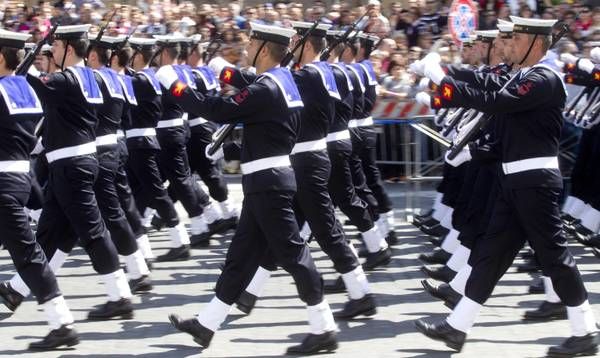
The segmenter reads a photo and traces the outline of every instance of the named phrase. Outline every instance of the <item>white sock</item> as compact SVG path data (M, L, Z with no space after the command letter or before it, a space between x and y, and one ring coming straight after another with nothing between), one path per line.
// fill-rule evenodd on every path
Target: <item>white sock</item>
M438 221L441 222L446 214L448 210L452 209L440 202L439 207L439 209L434 211L432 215L433 218Z
M205 214L201 215L190 218L190 231L192 235L198 235L203 233L208 232L208 226L205 218Z
M386 248L387 248L387 244L384 237L378 231L376 225L368 231L362 233L362 237L369 253L374 253Z
M545 297L545 301L547 301L553 303L559 303L562 301L561 300L556 293L553 288L553 285L551 280L550 277L545 276L541 276L544 285Z
M600 211L597 210L590 205L586 205L586 209L583 213L580 218L582 225L588 229L593 232L597 232L600 228Z
M237 217L238 215L236 208L231 204L229 200L226 200L222 202L219 202L220 209L224 219L228 219L232 217Z
M299 233L300 237L302 238L304 242L308 242L309 239L311 234L311 230L307 221L305 221Z
M29 210L28 214L31 219L37 223L38 222L41 215L42 209L38 209L34 210Z
M449 268L455 272L458 272L463 266L467 264L470 254L470 250L461 244L459 244L446 264Z
M138 246L139 249L142 253L145 259L152 259L155 257L152 251L148 236L145 234L136 239Z
M185 245L189 245L190 243L189 237L187 232L183 224L180 223L174 227L169 228L169 234L171 241L171 245L174 249Z
M571 307L567 306L567 312L569 320L572 330L572 335L579 337L584 336L590 333L593 333L597 331L596 322L593 312L590 305L587 299L584 303L576 307Z
M107 290L107 294L110 301L117 301L123 298L131 298L132 296L129 286L124 273L122 269L121 269L109 274L101 275L101 279L105 285Z
M350 298L354 300L363 298L367 294L371 292L367 278L361 266L359 264L354 270L341 275Z
M29 288L18 273L17 273L10 279L9 283L12 288L24 297L28 297L29 296L31 292Z
M383 214L382 214L385 218L385 219L387 226L388 232L387 230L386 234L390 232L390 231L394 231L395 227L395 218L393 209L389 211Z
M50 300L42 304L43 309L45 313L51 330L59 329L62 325L71 325L74 323L74 319L65 301L63 296L61 295Z
M203 208L203 215L207 224L211 224L216 221L222 219L223 215L221 211L219 206L212 202L210 204Z
M153 217L156 212L157 211L149 207L147 207L144 212L142 223L144 227L149 228L151 227L151 222Z
M10 286L16 291L24 297L28 297L30 295L31 291L27 285L23 280L18 273L11 278L10 282ZM49 263L49 267L53 273L57 273L64 263L68 257L68 253L66 253L58 249L57 248L55 252Z
M58 271L62 266L66 260L69 254L62 251L60 249L56 249L56 250L49 262L50 269L56 274Z
M263 267L259 266L248 286L246 289L247 292L259 298L267 282L271 275L271 271L267 270Z
M225 320L231 310L232 306L226 304L220 300L215 296L209 303L202 311L198 313L197 318L198 322L203 326L208 329L214 332L218 330L220 326Z
M571 215L575 218L579 219L585 210L586 208L586 204L581 200L575 197L574 196L574 201L571 207Z
M449 208L443 218L440 222L440 225L449 230L453 228L452 223L452 218L454 210L453 208Z
M358 259L358 253L354 246L352 242L348 240L348 245L350 249L356 258Z
M375 223L375 225L379 231L381 235L381 236L385 237L389 231L389 228L386 221L384 216L382 215L381 214L379 218Z
M150 273L143 255L139 249L137 251L130 255L124 257L128 273L130 279L137 279L143 276L147 276Z
M326 300L324 298L321 303L313 306L307 306L308 315L308 319L310 327L311 334L322 334L326 332L337 331L337 325L336 325L330 308Z
M439 192L436 192L436 196L434 200L434 202L432 208L434 212L437 211L438 211L442 208L441 207L443 196L443 194Z
M472 267L467 263L457 272L456 276L452 279L450 283L449 283L453 290L457 292L463 296L465 295L465 290L466 284L472 270Z
M468 333L473 325L478 314L481 308L481 305L473 301L467 297L463 296L453 311L447 319L447 323L454 328L464 333Z
M571 209L574 203L574 197L572 196L567 196L567 197L564 202L562 208L562 212L570 215Z
M449 253L454 253L454 252L458 247L460 245L460 241L458 239L460 232L452 228L443 241L441 245L441 249Z

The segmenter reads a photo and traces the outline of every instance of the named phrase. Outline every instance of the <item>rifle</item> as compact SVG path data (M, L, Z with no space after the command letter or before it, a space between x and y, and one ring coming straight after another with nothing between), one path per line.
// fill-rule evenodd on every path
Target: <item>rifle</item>
M52 42L51 40L53 36L59 25L58 21L46 35L46 36L35 45L35 48L27 53L22 61L17 67L15 71L15 75L25 75L28 71L31 66L34 62L36 57L38 56L42 49L43 45L48 44Z
M235 128L236 124L227 124L220 128L215 133L213 142L207 152L209 155L213 155L224 142L227 137L232 133ZM305 44L311 34L317 27L320 19L317 19L314 23L306 32L300 40L299 40L291 51L287 53L280 63L280 67L287 67L293 59L294 54L299 48Z
M210 41L206 48L206 50L202 55L202 60L204 64L207 64L214 56L220 48L222 46L221 35L218 31L213 38ZM209 51L214 44L215 43L217 43L217 46L215 47L213 51Z
M323 51L320 57L320 61L326 61L329 59L331 51L336 48L339 44L344 43L348 38L352 32L367 14L367 11L361 17L350 25L342 35L326 47Z
M455 158L462 150L466 146L479 135L480 130L482 129L490 122L494 115L489 113L488 115L482 115L477 117L473 120L474 124L466 131L458 136L453 147L449 151L447 158L451 160ZM562 28L558 33L552 37L552 42L549 49L552 49L565 34L569 32L568 26L563 23L561 24ZM513 80L511 79L505 86L509 84Z
M110 22L115 15L117 11L117 10L116 6L113 11L107 19L105 23L101 26L99 31L94 41L99 42L102 38L106 29L110 23Z

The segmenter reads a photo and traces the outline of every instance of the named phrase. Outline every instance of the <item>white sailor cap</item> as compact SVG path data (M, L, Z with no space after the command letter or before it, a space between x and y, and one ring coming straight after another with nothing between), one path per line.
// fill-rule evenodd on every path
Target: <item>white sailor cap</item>
M314 24L310 22L295 21L291 21L292 27L296 30L299 35L304 35L309 29L313 27ZM311 33L311 36L320 37L325 38L327 34L327 30L331 28L330 24L319 23L316 27Z
M201 43L202 37L200 34L195 34L191 36L190 35L189 39L192 46L195 46Z
M472 46L477 37L478 36L472 35L470 35L463 39L462 42L463 47L468 47Z
M128 39L128 41L132 48L139 51L139 50L146 49L152 49L156 43L156 39L152 38L133 37Z
M344 31L338 30L327 30L326 33L326 37L327 41L334 41L339 37L343 35Z
M117 36L102 36L100 40L96 40L96 38L90 40L90 45L104 48L109 49L117 49L127 41L127 37L123 35ZM95 36L90 34L90 37L95 37Z
M153 35L156 40L156 45L162 47L174 47L178 45L185 44L189 44L190 40L186 37L177 35Z
M26 40L32 36L29 34L27 34L0 29L0 47L9 47L13 48L22 49L25 47Z
M498 36L499 32L499 30L479 30L474 32L477 37L477 40L480 41L487 42L491 42Z
M89 30L92 24L84 24L82 25L78 25L58 26L54 34L54 39L61 40L76 40L86 38Z
M362 32L357 36L362 43L374 45L378 43L380 39L378 36L373 35Z
M272 42L287 46L289 45L290 40L296 33L296 31L292 29L260 24L253 22L250 23L252 32L251 33L251 38L257 39L259 40Z
M27 42L24 44L24 48L26 52L28 52L35 48L36 46L36 44L31 42Z
M52 53L52 46L48 44L44 44L41 49L41 53L44 54Z
M513 31L514 24L512 22L500 19L498 19L498 22L497 27L501 34L502 33L512 33Z
M514 16L510 16L511 21L514 23L513 32L541 35L551 35L554 24L559 20L553 19L541 19L525 18Z

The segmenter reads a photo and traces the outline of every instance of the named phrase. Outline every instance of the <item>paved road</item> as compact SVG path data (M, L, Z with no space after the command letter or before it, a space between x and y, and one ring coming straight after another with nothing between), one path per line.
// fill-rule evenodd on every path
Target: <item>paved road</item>
M189 336L177 332L168 324L167 315L173 311L189 318L213 297L212 292L230 235L214 241L210 248L193 251L192 259L185 262L156 264L152 274L155 286L153 293L134 297L136 312L134 319L126 321L86 322L85 317L93 306L105 302L104 290L92 270L87 257L81 249L75 250L59 274L59 283L73 312L83 342L74 349L56 353L30 354L25 350L29 342L47 333L43 314L30 298L14 315L8 318L4 307L0 307L0 356L45 357L190 357L269 357L282 356L287 346L299 342L308 329L306 311L297 294L289 276L283 271L278 272L269 283L255 311L248 318L234 308L227 324L215 337L210 348L201 352ZM449 311L441 304L422 291L419 281L424 278L417 255L432 248L406 220L407 208L427 206L434 193L412 186L397 184L389 186L397 207L399 244L395 245L393 261L387 269L368 275L380 306L378 314L372 318L348 322L338 322L340 346L338 352L325 357L447 357L452 354L443 344L429 340L414 331L413 320L423 317L441 318ZM460 357L542 357L549 345L556 344L569 334L568 321L524 325L520 319L523 310L535 307L543 297L525 293L531 277L511 269L503 279L481 314ZM588 251L574 244L573 249L590 293L596 316L600 318L600 262ZM332 266L320 251L313 247L314 256L326 280L335 277ZM14 270L5 250L0 252L0 279L8 279ZM157 254L164 252L169 244L165 233L152 233L151 240ZM326 296L334 311L340 309L346 299L344 293ZM233 197L241 198L239 184L232 184Z

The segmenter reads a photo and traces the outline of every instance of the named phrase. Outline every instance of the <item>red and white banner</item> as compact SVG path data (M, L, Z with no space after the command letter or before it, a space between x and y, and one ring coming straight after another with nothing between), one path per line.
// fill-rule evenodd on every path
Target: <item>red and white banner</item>
M409 119L412 117L426 115L432 113L429 107L414 101L400 101L393 99L378 99L372 112L372 117L375 119Z

